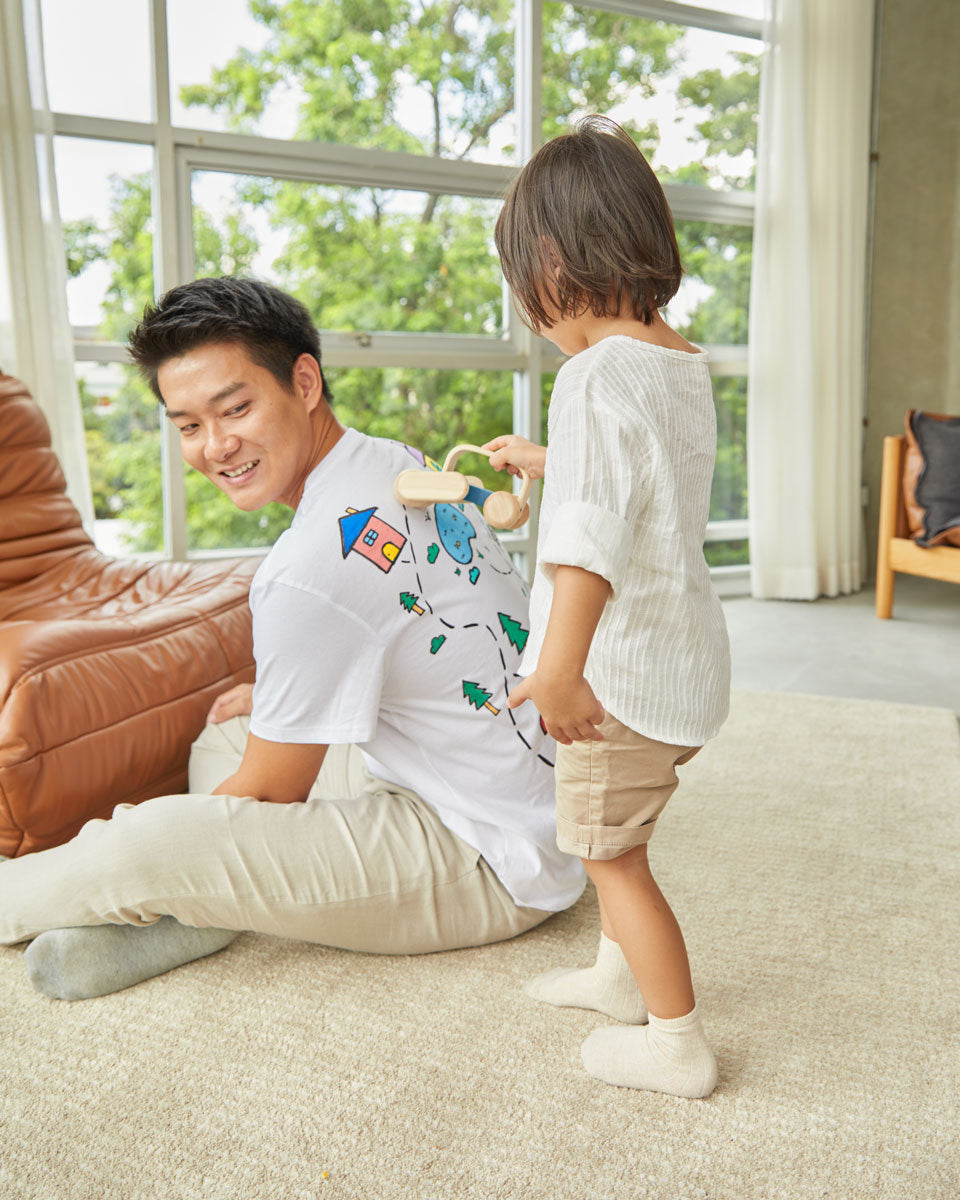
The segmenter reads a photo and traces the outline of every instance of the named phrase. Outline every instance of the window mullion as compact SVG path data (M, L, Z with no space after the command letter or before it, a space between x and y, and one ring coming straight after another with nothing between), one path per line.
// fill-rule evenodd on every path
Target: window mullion
M155 291L158 296L184 280L181 272L179 246L176 157L170 117L169 71L166 0L151 0L154 107L156 122L153 193L154 229L154 267ZM167 555L174 560L185 560L187 551L186 512L183 463L176 429L171 422L161 418L161 444L164 544Z
M512 166L313 141L285 141L257 136L218 132L195 133L189 130L172 129L173 139L192 169L223 171L311 181L353 187L390 187L483 197L500 196L517 172Z
M674 0L578 0L585 6L621 13L628 16L663 21L730 35L759 39L763 37L763 19L679 3Z
M670 207L674 220L689 220L750 226L754 223L755 197L753 192L728 190L691 185L668 183L663 184L664 193Z
M518 0L516 12L515 59L516 68L515 100L520 164L527 162L542 142L542 0ZM508 326L512 340L519 346L525 357L525 367L514 374L513 403L513 430L532 441L541 442L541 339L533 335L520 320L514 307L507 296ZM535 488L531 498L531 517L519 534L504 539L511 551L524 553L528 576L532 575L538 528L539 488Z

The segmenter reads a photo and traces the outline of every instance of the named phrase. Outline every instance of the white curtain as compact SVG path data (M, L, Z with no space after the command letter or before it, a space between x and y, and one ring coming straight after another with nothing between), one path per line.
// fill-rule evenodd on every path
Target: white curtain
M64 242L57 201L53 159L53 131L44 82L39 0L0 0L0 368L23 379L44 411L51 428L53 445L66 475L68 493L92 532L93 511L81 413L74 368L72 338L67 314Z
M773 0L761 88L756 217L750 315L750 391L748 409L748 472L752 593L759 598L812 599L857 591L863 576L861 461L867 225L873 49L874 0Z

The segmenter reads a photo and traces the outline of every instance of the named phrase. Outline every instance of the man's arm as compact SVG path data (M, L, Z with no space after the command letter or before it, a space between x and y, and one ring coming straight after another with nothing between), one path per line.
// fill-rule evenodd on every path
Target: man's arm
M305 801L323 763L328 745L270 742L248 733L244 756L237 771L217 787L213 793L240 796L251 796L259 800L276 803L292 803Z

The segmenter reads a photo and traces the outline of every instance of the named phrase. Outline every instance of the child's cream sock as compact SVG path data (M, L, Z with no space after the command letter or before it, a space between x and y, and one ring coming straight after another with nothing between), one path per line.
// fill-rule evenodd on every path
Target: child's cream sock
M588 1073L614 1085L662 1092L688 1098L704 1098L713 1091L717 1080L716 1061L704 1035L699 1014L695 1008L685 1016L673 1019L662 1019L650 1014L647 1027L639 1029L601 1028L594 1031L582 1045L582 1058Z
M525 992L535 999L559 1006L567 1006L595 1010L622 1022L642 1025L647 1019L647 1010L638 987L618 943L608 938L602 932L596 963L592 967L584 969L558 968L537 976L525 985Z

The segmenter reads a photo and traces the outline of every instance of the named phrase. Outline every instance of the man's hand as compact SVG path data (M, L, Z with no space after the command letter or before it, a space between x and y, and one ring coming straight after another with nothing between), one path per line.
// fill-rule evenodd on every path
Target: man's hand
M490 464L493 469L499 471L505 469L512 475L518 475L521 468L525 470L532 480L544 478L546 449L518 435L503 435L488 442L481 448L491 452Z
M507 706L514 709L529 699L533 702L541 716L549 734L560 744L567 745L580 740L605 740L596 727L604 718L604 710L589 684L582 675L550 677L539 670L524 679L510 694Z
M252 711L252 704L253 684L239 684L218 696L211 707L206 718L207 723L220 723L237 715L250 715Z

